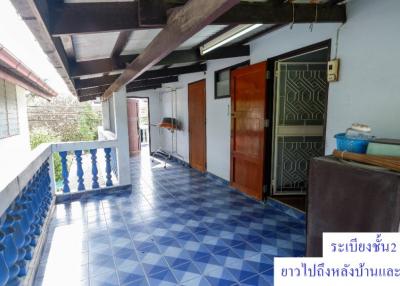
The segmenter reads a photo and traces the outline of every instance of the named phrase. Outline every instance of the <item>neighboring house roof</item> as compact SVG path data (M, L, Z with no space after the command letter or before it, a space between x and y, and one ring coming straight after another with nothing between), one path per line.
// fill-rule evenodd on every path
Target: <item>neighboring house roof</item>
M0 45L0 78L6 80L24 88L39 96L47 98L57 96L57 93L47 84L34 73L25 65L7 50L4 46Z

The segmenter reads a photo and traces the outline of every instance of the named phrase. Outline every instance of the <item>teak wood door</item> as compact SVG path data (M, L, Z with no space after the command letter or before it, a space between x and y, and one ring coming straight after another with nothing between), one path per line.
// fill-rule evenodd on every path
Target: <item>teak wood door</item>
M205 79L197 82L189 84L188 87L188 99L189 121L189 158L190 166L202 172L206 172L206 94L205 90L206 88Z
M140 128L139 127L139 100L135 99L127 99L128 117L128 129L129 143L129 147L130 155L140 152L141 148Z
M266 80L267 62L257 64L235 70L231 72L231 103L232 107L231 118L231 185L246 194L261 200L263 195L264 174L265 132L266 104Z

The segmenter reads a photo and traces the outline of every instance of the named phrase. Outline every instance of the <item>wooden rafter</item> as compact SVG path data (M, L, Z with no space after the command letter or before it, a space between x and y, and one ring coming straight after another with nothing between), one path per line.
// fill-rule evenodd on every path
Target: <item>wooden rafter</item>
M158 27L162 26L166 23L167 19L167 3L163 0L138 0L138 19L140 27Z
M152 79L165 77L184 74L198 72L203 72L207 70L207 64L197 64L188 66L172 68L166 68L155 70L151 70L146 72L139 77L138 80ZM75 79L75 87L78 89L82 89L94 87L99 86L110 85L117 79L119 75L107 75L105 76L86 79Z
M136 92L145 90L156 89L160 88L163 86L160 84L152 86L139 87L137 88L132 88L128 91L126 92ZM129 98L129 95L126 97Z
M126 86L126 91L128 92L142 88L151 87L161 85L165 83L170 83L179 81L178 80L178 76L169 76L167 77L157 78L153 79L149 79L137 80L130 83ZM100 86L92 87L78 90L78 96L81 97L95 96L97 97L101 95L110 85L102 85Z
M179 7L179 3L174 5L156 6L152 10L150 7L161 0L147 0L139 2L142 7L139 9L137 1L133 2L122 2L78 3L74 3L64 4L55 8L52 12L54 19L50 30L53 35L115 31L141 29L157 28L165 26L167 20L165 15L171 7ZM221 24L225 25L240 24L253 24L257 23L270 24L283 24L292 22L293 18L292 5L279 0L271 2L242 2L238 5L213 21L213 24ZM318 5L318 22L346 22L346 9L345 5L332 5L330 3ZM315 21L315 5L295 4L295 23L309 23ZM199 1L204 4L207 1Z
M49 23L48 14L49 16L47 1L43 0L10 0L35 37L38 41L43 50L47 55L55 68L64 80L72 93L76 93L72 82L69 77L69 68L67 55L59 38L52 38L48 31Z
M164 28L152 41L146 48L133 62L128 65L126 69L116 81L107 89L103 95L104 100L109 97L116 91L129 81L138 77L150 68L159 62L177 48L184 42L207 25L211 23L218 17L239 3L239 0L223 0L203 1L190 0L186 4L169 16L167 24Z
M90 88L78 90L78 97L82 97L95 96L97 97L101 95L108 87L107 85L103 86L98 86Z
M203 56L201 56L198 49L180 50L171 52L170 54L160 61L155 64L160 65L169 65L193 62L201 62L211 60L234 57L249 56L250 51L248 46L236 46L232 47L224 47L216 50ZM125 55L117 57L113 59L111 58L78 62L74 64L71 64L71 71L70 73L71 77L76 77L122 70L126 68L127 64L134 60L139 56L136 54L134 55Z
M62 43L67 57L68 59L68 61L75 61L76 58L75 53L72 36L70 35L64 35L60 37Z
M133 32L134 31L129 30L126 30L119 32L119 34L113 49L111 54L111 58L114 58L119 57L126 46Z
M152 86L160 84L175 82L177 82L179 78L177 77L179 76L170 76L168 77L152 79L136 80L129 83L126 87L127 92L132 89L136 89L141 87Z

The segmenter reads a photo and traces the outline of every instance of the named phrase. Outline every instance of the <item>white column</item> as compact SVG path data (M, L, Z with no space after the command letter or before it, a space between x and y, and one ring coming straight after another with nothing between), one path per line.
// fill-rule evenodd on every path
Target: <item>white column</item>
M110 128L110 120L109 115L110 117L109 106L109 100L102 102L102 121L103 129L105 130L109 130Z
M123 86L118 92L114 93L111 99L114 103L115 125L115 131L118 143L117 154L118 174L119 184L122 185L131 184L130 169L129 142L128 131L127 103L125 88Z

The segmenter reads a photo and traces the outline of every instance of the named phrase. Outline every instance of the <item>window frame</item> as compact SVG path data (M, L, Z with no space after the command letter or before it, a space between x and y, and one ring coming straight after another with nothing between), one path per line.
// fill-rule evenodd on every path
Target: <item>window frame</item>
M0 95L2 97L4 97L5 109L5 124L7 131L5 135L0 135L0 140L20 135L20 126L19 109L18 100L17 89L16 85L9 82L3 79L0 79L0 89L3 89L3 91ZM10 111L11 107L15 109L15 118L12 118L13 120L15 119L16 123L16 127L14 132L12 132L10 124ZM14 90L14 94L8 94L7 92L10 88ZM13 102L11 103L10 99L7 97L12 96L13 96Z
M227 67L219 70L216 70L214 73L214 99L216 100L225 98L229 98L231 97L230 92L230 73L234 70L241 67L247 66L250 64L250 60L246 60L246 61ZM228 84L229 86L229 93L228 95L218 96L217 91L217 85L220 72L221 73L225 71L229 71L229 80Z

